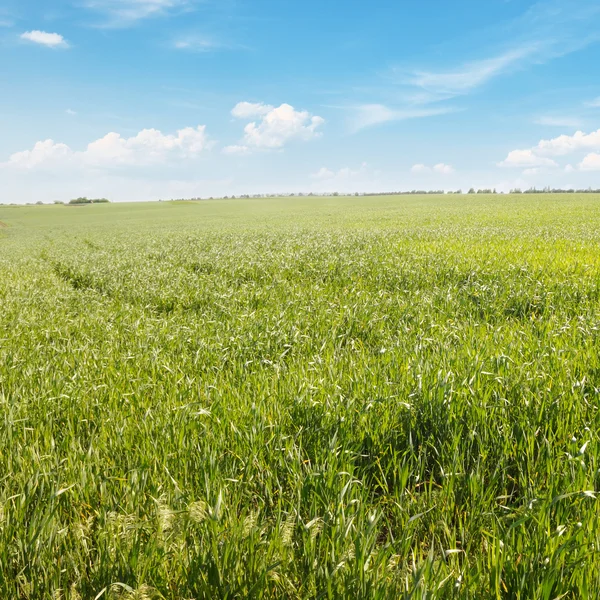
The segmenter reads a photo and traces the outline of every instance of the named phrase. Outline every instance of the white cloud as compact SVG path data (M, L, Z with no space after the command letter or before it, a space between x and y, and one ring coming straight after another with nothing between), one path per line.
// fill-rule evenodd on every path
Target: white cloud
M586 156L578 166L581 171L600 171L600 154L596 153L591 153Z
M124 164L139 165L165 162L171 154L184 158L188 158L196 156L208 147L209 143L204 126L200 126L196 128L189 127L178 131L176 135L171 134L166 135L155 129L144 129L134 137L126 139L113 132L90 144L84 154L84 161L89 164Z
M320 168L317 172L310 175L311 178L316 180L325 181L329 180L348 181L361 177L363 177L370 174L370 170L367 163L364 161L358 169L352 169L349 167L343 167L336 171L331 170L325 167Z
M453 65L429 68L418 68L408 65L397 66L388 73L387 80L403 86L404 107L393 108L375 102L355 107L355 116L351 122L352 129L356 131L366 127L392 121L431 116L452 112L457 109L447 108L434 109L430 107L447 100L470 93L498 77L544 63L556 58L579 50L599 39L597 17L600 13L597 0L580 0L575 7L572 0L548 0L534 3L527 11L508 25L504 23L490 31L490 38L505 37L499 48L491 48L486 58L478 58L482 55L481 48L475 48L473 54L477 58ZM575 119L540 117L540 122L548 125L579 126ZM507 31L512 32L510 37L505 36Z
M8 162L0 163L0 166L11 167L22 169L31 169L42 164L47 163L55 164L70 158L73 154L72 150L66 144L56 143L53 140L49 139L44 141L40 141L35 144L32 150L27 150L15 153L9 157Z
M21 34L20 39L52 48L67 48L69 45L62 35L55 33L50 33L37 30L34 30Z
M137 21L147 18L167 14L172 11L185 9L191 6L195 0L87 0L84 5L88 8L107 14L111 19L107 25L111 27L121 27L129 25Z
M523 171L523 175L527 176L532 175L536 175L538 174L543 170L539 167L536 167L532 168L528 168Z
M335 177L335 172L325 167L321 167L316 173L311 174L311 178L319 180L324 180L331 179Z
M264 116L268 113L273 110L273 106L260 103L240 102L231 110L231 114L235 117L241 119Z
M600 108L600 97L598 97L590 101L584 103L585 105L586 106L590 108Z
M240 145L230 145L223 148L222 153L229 155L245 155L250 153L250 149L246 146Z
M518 168L532 168L544 166L550 167L554 167L558 166L554 160L542 157L536 155L532 149L526 149L522 150L514 150L508 153L507 157L497 165L501 167Z
M497 164L501 167L512 167L529 169L539 167L558 167L557 162L552 158L580 153L600 150L600 129L588 134L578 131L572 135L561 135L552 139L542 140L536 145L528 149L520 149L509 152L505 160ZM579 170L589 171L596 170L596 153L590 152L578 166ZM566 170L570 172L575 169L571 165L567 165Z
M564 169L565 172L570 173L574 172L575 170L575 169L571 164L567 164Z
M490 31L490 39L496 39L500 36L506 37L499 50L490 51L487 58L467 61L455 67L440 69L419 69L395 68L394 73L400 83L414 86L433 95L427 101L433 101L469 93L500 76L547 62L553 59L572 53L598 41L598 17L600 10L597 0L545 0L532 3L531 7L509 24L503 23ZM475 48L476 55L481 56L481 48ZM504 34L511 31L510 38Z
M417 163L411 167L411 172L419 174L428 173L434 172L439 174L448 175L454 173L455 169L451 166L447 164L443 163L439 163L431 167L421 163Z
M344 167L337 170L333 170L323 166L309 177L314 181L312 189L316 191L337 191L343 193L347 193L359 191L373 190L376 186L381 172L374 170L364 161L358 168Z
M454 168L451 166L443 163L439 163L439 164L434 165L433 170L438 173L446 175L448 174L452 174L454 172Z
M193 52L209 52L217 50L223 47L222 45L209 38L194 36L187 37L178 39L173 42L173 48L180 50L185 50Z
M549 140L541 140L533 149L534 152L545 155L560 156L569 154L580 150L595 149L600 149L600 128L597 131L586 134L581 131L577 131L574 135L562 135Z
M534 121L536 124L544 126L561 127L565 127L576 128L581 126L581 120L577 118L573 117L563 116L556 117L548 116L541 116Z
M67 109L66 109L65 113L71 116L73 116L77 115L77 112L69 108Z
M294 140L308 141L321 135L318 129L325 122L323 118L311 115L306 111L296 111L293 106L285 103L276 108L270 105L241 102L233 108L232 115L238 118L246 118L257 117L261 120L253 122L247 124L244 129L243 146L256 149L276 149L281 148L288 142Z
M433 108L417 108L393 109L381 104L368 104L359 106L353 108L355 113L351 120L351 129L356 132L364 128L388 122L435 116L454 112L454 109L445 107Z
M457 95L466 93L479 86L508 69L517 65L524 59L532 55L536 50L536 45L528 45L523 47L511 50L492 58L468 62L457 70L442 72L417 71L408 76L405 82L411 85L436 93L450 95Z
M180 130L175 134L166 135L155 129L145 129L132 138L123 138L120 134L112 132L101 138L90 143L84 151L75 152L65 144L57 144L50 140L36 143L33 149L13 154L6 163L0 163L0 166L29 169L40 166L54 166L58 164L75 166L104 167L124 165L135 166L145 166L167 162L173 158L194 158L212 145L205 132L205 125L194 128L190 127Z

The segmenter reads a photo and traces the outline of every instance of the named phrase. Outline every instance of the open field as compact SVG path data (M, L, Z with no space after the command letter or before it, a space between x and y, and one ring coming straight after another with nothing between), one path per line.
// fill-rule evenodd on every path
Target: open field
M599 447L600 415L600 197L593 195L519 195L276 199L81 206L0 207L0 305L0 599L195 598L583 598L600 596Z

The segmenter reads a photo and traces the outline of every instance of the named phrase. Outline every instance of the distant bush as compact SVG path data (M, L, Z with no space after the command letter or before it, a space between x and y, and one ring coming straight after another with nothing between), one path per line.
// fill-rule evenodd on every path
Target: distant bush
M93 199L85 197L78 197L80 198L73 199L69 201L69 205L79 205L88 204L107 203L111 202L108 199L104 198Z

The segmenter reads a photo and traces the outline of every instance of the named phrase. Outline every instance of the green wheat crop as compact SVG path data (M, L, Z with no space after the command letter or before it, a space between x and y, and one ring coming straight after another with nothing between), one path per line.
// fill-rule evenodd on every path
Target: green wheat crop
M42 207L0 207L0 321L0 599L47 599L424 598L576 599L600 596L600 447L600 196L586 195L311 198Z

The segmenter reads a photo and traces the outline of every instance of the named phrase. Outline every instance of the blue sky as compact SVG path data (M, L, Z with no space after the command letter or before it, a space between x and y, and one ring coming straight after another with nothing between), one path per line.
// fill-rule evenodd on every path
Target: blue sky
M116 201L251 193L465 189L469 187L600 186L600 2L588 0L382 1L160 0L2 0L0 12L0 203L63 200L79 195L106 196Z

